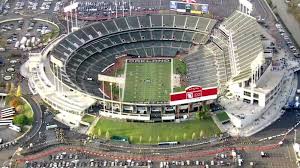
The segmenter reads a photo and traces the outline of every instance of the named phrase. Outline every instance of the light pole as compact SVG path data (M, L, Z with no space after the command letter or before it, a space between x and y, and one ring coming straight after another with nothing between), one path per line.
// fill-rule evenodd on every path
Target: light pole
M114 110L113 109L113 101L112 103L113 99L112 87L112 83L110 81L110 88L111 94L110 92L111 100L111 106L112 114Z
M112 83L110 83L110 88L111 94L110 92L111 98L111 100L113 100L112 87Z

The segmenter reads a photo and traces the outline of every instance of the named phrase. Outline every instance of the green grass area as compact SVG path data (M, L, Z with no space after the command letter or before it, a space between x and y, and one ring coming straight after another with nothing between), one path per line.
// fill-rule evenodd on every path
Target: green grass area
M216 114L217 117L220 122L225 122L229 120L230 120L230 119L226 112L220 112Z
M187 67L186 63L182 60L177 59L173 59L173 70L175 74L186 75L187 73Z
M24 115L26 115L29 119L33 120L33 112L30 105L26 103L25 105L24 103L23 109L24 107L23 111Z
M54 38L58 37L59 33L60 33L59 29L55 28L52 30L52 31L41 36L43 37L41 38L43 43L49 42L49 40L56 39Z
M82 117L82 121L86 122L90 124L93 124L91 123L95 120L95 116L87 114Z
M171 84L170 80L171 76L171 62L155 62L157 63L150 62L145 63L127 63L125 90L124 93L124 101L129 102L148 102L169 101L169 94L171 91Z
M186 87L184 86L179 86L181 87L177 87L173 88L173 92L178 92L185 91Z
M108 138L112 136L124 136L129 137L130 143L137 144L155 144L159 142L168 141L187 141L204 137L208 137L217 135L221 133L219 129L210 117L208 119L202 120L195 120L187 121L179 123L170 122L162 123L143 123L127 122L122 120L118 120L103 118L100 119L93 129L92 133L98 137L104 137Z

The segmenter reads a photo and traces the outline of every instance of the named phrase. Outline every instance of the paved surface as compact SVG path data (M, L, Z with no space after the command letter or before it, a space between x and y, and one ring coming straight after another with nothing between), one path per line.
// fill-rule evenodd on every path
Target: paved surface
M248 164L251 162L253 162L255 163L255 167L262 168L297 168L295 155L294 154L291 143L290 145L283 146L278 148L271 151L267 151L270 157L268 158L263 158L261 157L259 152L243 152L243 156L245 164L245 167L252 167Z

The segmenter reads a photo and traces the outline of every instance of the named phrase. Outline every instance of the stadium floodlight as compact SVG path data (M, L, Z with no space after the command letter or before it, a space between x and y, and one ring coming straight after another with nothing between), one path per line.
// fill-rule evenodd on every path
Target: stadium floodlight
M78 6L78 2L74 2L76 3L72 3L72 4L65 7L64 8L64 12L72 12L72 10L75 10Z
M125 13L124 8L124 0L122 0L122 6L123 18L125 14L124 11Z
M115 0L115 7L116 15L115 15L117 19L118 7L117 0Z

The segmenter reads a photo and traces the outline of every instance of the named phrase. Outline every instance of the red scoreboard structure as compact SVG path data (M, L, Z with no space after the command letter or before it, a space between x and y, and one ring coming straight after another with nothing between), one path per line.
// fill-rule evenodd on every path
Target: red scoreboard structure
M216 87L210 88L203 88L199 86L190 86L185 89L185 91L181 92L171 93L170 96L170 105L176 105L189 103L205 101L206 100L212 100L217 98L218 90Z

